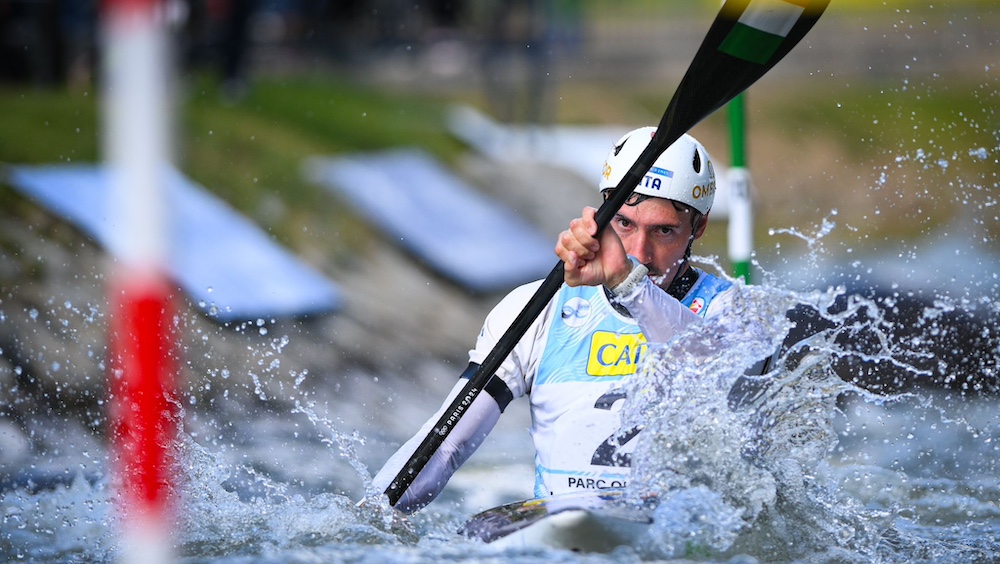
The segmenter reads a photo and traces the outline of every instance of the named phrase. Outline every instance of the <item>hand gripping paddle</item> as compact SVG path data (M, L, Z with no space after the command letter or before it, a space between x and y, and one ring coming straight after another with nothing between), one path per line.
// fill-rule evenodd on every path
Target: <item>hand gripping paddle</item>
M668 105L652 140L617 186L613 195L601 205L596 214L598 230L605 228L661 153L684 133L753 84L786 55L811 30L831 0L726 0ZM440 446L471 404L560 287L564 279L563 263L559 261L465 386L385 491L391 504L395 504Z

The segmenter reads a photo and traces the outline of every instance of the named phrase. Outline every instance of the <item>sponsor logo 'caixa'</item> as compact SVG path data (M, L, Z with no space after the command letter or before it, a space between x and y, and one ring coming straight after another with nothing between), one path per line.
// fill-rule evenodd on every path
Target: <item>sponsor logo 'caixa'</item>
M620 376L634 374L647 346L645 337L641 334L619 334L611 332L599 331L594 334L591 341L587 372L591 376Z

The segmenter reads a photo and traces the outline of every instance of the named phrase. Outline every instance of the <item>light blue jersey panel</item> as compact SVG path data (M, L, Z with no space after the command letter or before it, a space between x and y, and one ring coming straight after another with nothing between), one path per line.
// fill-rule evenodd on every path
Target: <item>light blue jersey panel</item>
M715 276L696 269L699 274L699 278L691 289L680 302L686 306L701 317L705 317L709 305L716 296L732 287L732 283Z
M621 358L622 350L600 349L596 336L606 336L605 340L609 341L616 336L632 335L629 342L639 339L645 341L636 323L614 311L604 296L602 287L565 287L560 291L558 307L559 315L552 322L534 386L558 383L590 381L593 377L609 378L620 377L636 370L629 364L639 359L639 351L631 351L632 355ZM594 371L594 367L620 362L623 366L618 371Z
M536 386L552 383L583 382L596 378L620 378L634 373L645 347L645 339L635 321L616 312L605 296L603 287L564 287L558 293L558 317L552 322L535 382ZM706 314L709 304L717 295L731 287L731 283L698 270L699 278L681 303L702 317Z

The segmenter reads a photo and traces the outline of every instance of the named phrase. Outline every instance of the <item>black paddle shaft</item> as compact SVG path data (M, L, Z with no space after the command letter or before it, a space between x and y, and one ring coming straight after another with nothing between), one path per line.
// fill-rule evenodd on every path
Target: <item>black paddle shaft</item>
M599 233L606 227L662 152L685 132L745 90L768 71L792 49L814 25L825 9L830 0L811 0L803 13L776 49L765 62L755 62L723 52L720 48L749 4L747 0L727 0L712 25L665 111L652 140L617 186L612 196L601 205L595 217ZM394 506L441 445L528 329L554 296L562 284L564 276L563 263L559 262L551 271L519 314L441 417L384 492Z

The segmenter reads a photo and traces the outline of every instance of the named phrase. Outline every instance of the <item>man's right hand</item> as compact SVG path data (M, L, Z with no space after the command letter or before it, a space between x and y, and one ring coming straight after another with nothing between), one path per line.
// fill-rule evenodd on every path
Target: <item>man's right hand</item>
M603 230L599 238L597 236L596 209L592 207L585 207L580 217L571 221L568 229L560 233L555 249L556 253L564 263L564 281L571 286L594 286L602 284L610 288L615 287L627 278L632 266L626 255L624 248L616 232L610 226Z

